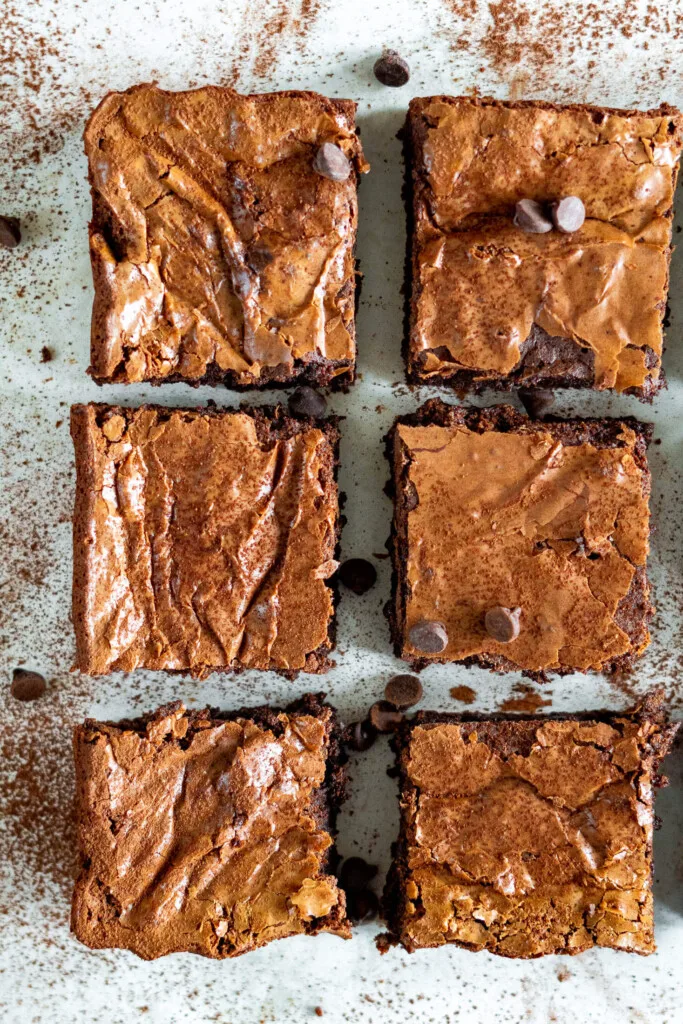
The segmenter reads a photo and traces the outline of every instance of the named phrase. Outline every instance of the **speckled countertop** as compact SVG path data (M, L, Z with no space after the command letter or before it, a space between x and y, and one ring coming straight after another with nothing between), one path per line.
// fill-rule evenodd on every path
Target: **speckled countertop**
M364 279L358 322L360 379L350 393L332 398L331 410L344 416L341 485L348 495L342 555L374 559L380 580L363 598L345 591L340 608L337 666L322 683L347 721L364 712L396 669L381 608L389 595L389 563L382 555L391 517L381 439L396 414L410 411L430 393L405 387L401 357L404 226L400 143L395 138L411 95L478 90L485 94L649 107L665 100L683 106L681 10L674 2L650 8L636 0L592 3L458 0L241 0L149 1L15 0L5 5L0 35L0 113L2 120L1 212L21 216L24 238L19 249L0 252L0 541L0 1017L3 1022L192 1024L314 1021L319 1006L328 1022L581 1022L659 1024L683 1020L680 1004L680 950L683 943L683 756L675 751L666 764L673 785L656 799L663 825L655 840L658 953L647 959L599 949L574 958L516 962L454 949L379 957L372 942L380 926L364 925L349 943L327 936L286 940L235 961L211 962L184 954L146 964L123 952L89 952L68 934L68 905L73 867L71 725L87 715L117 719L179 697L192 706L286 702L308 685L250 672L234 679L214 675L203 682L151 673L91 680L68 673L75 652L70 624L70 519L74 482L67 407L86 400L236 405L240 398L222 390L138 386L98 388L86 375L91 288L86 229L90 203L80 136L87 113L106 91L153 78L169 89L220 81L247 91L305 87L358 100L363 143L373 169L361 186L359 250ZM649 409L632 399L568 394L557 403L561 412L640 415L655 422L652 573L658 610L651 646L634 677L618 683L595 676L569 676L531 693L547 709L623 708L654 682L664 685L676 717L683 711L681 616L683 597L680 535L683 416L682 258L673 257L668 349L663 360L670 386ZM384 774L391 758L384 740L352 762L351 796L340 820L342 854L357 853L381 865L380 884L397 826L396 783ZM520 694L521 677L435 666L423 673L424 709L462 710L449 689L470 685L476 692L475 710L494 710ZM371 74L382 45L395 47L411 62L412 79L403 89L384 89ZM20 665L45 673L50 685L44 699L27 705L10 697L11 670Z

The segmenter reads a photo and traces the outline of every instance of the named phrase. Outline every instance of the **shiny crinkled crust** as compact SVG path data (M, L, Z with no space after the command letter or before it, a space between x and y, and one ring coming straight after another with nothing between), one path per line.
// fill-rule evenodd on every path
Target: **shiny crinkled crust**
M115 724L87 721L74 732L79 848L82 868L74 891L71 924L77 938L92 948L124 948L148 960L174 952L191 952L217 959L237 956L282 937L326 931L350 938L344 895L329 872L336 812L344 796L345 777L336 716L320 695L308 694L285 710L260 708L223 715L211 709L189 712L179 701L139 720Z
M539 680L551 673L624 669L648 646L652 608L646 567L650 532L649 508L650 476L645 455L652 428L633 419L531 420L505 405L476 410L431 400L412 415L398 418L387 440L394 495L394 517L392 530L393 592L389 615L396 654L419 669L435 661L482 665L497 670L520 670ZM485 612L494 607L520 609L520 635L509 644L495 640L485 631ZM426 654L410 643L410 627L423 620L442 622L449 640L441 654Z
M92 321L90 373L98 383L150 381L225 384L238 389L288 385L295 381L342 387L354 381L356 356L354 310L356 283L355 251L358 176L368 170L355 126L355 103L297 91L243 96L228 88L210 87L174 93L146 84L108 95L91 115L84 136L93 201L90 247L95 293ZM350 172L346 181L333 181L316 173L312 164L319 146L329 141L348 157Z
M576 105L560 106L539 101L505 102L467 97L436 96L412 100L404 132L410 200L410 299L407 353L409 379L473 390L525 386L612 389L650 400L662 384L663 320L667 298L674 194L683 135L683 120L678 110L666 105L646 112ZM566 195L580 196L586 209L586 224L574 233L527 234L513 224L515 203L524 197L548 204Z
M338 434L335 420L293 419L279 407L222 412L215 409L128 408L93 404L72 408L71 425L76 457L77 485L74 524L73 617L77 650L77 668L91 676L140 668L189 672L200 677L214 670L269 669L291 676L300 671L326 672L334 639L335 589L327 583L337 568L339 513L336 474Z
M451 943L512 958L532 958L552 953L576 954L596 945L645 954L654 951L652 877L653 788L665 782L657 774L659 762L667 753L678 726L669 725L657 694L633 711L620 715L603 712L536 718L420 713L402 728L394 743L401 780L401 831L384 894L384 912L390 931L383 945L399 943L409 951Z

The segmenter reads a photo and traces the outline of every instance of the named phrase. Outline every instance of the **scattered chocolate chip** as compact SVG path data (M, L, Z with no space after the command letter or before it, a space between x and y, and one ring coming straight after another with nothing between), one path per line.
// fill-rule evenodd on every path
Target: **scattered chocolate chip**
M408 636L410 644L417 650L427 654L437 654L442 652L448 644L448 635L443 624L437 621L420 620L411 627Z
M22 669L15 669L13 673L13 677L10 689L13 697L18 700L26 702L37 700L42 697L46 689L46 681L44 677L36 672L27 671Z
M324 1016L324 1012L321 1006L316 1006L314 1009L315 1016L322 1017Z
M343 735L343 742L346 747L354 751L363 752L369 749L375 741L377 734L377 730L366 721L357 721L348 725L345 729Z
M359 596L365 593L375 584L377 578L377 572L374 566L366 560L359 558L352 558L343 562L338 571L339 580L349 589Z
M41 363L45 363L50 362L53 358L53 354L52 350L47 346L43 346L41 350Z
M376 865L370 864L360 857L356 856L348 857L343 863L339 873L339 882L342 888L346 891L357 891L366 889L370 881L377 875L378 869Z
M0 247L7 248L13 248L17 247L21 240L20 222L18 218L0 215Z
M403 714L386 701L379 701L372 705L369 712L369 720L372 727L379 733L388 733L396 731L404 719Z
M289 398L288 403L289 412L293 415L320 418L326 414L327 404L325 397L310 387L304 385L296 389Z
M415 676L407 674L400 674L391 678L386 684L384 693L387 702L401 710L407 709L418 703L422 699L423 689L420 680Z
M511 609L498 606L487 610L485 617L485 628L491 638L502 643L509 643L516 639L520 632L520 622L521 608Z
M568 196L551 205L551 214L554 225L560 231L567 234L572 233L580 229L584 223L586 215L584 204L578 196Z
M377 916L379 909L379 902L377 896L370 890L350 891L347 896L347 912L350 919L353 923L357 924L373 920Z
M408 64L397 52L388 48L374 64L374 74L378 81L385 86L394 87L401 87L409 81L410 71Z
M326 142L319 148L313 161L313 169L320 175L334 181L346 181L351 173L351 164L341 148L330 142Z
M554 403L554 392L542 389L538 390L519 389L518 396L527 414L532 418L541 418L549 412Z
M553 226L552 221L547 217L542 205L535 200L527 199L522 199L516 203L514 219L514 224L526 233L545 233L551 230Z

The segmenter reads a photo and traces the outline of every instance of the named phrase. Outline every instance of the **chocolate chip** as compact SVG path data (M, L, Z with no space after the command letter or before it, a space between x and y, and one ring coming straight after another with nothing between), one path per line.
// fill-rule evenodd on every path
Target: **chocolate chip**
M293 415L320 418L326 414L327 404L325 397L317 392L313 388L304 385L296 389L289 398L288 403L289 412Z
M514 219L514 224L526 233L545 233L551 230L553 225L551 220L547 217L544 209L542 205L534 200L528 199L522 199L516 203Z
M542 418L545 414L549 412L554 403L554 392L542 389L538 390L519 389L518 396L525 410L531 418Z
M41 363L45 363L50 362L53 358L53 354L52 349L47 346L43 346L41 350Z
M343 584L357 595L361 595L367 592L375 583L377 579L377 573L375 567L365 559L353 558L343 562L338 571L338 577Z
M343 863L339 872L339 882L342 888L346 891L357 891L366 889L370 881L377 875L378 869L376 865L369 864L362 857L354 856L346 859Z
M13 677L10 689L13 697L18 700L26 702L37 700L42 697L46 689L46 681L44 677L38 673L16 668L13 673Z
M420 620L411 627L408 636L410 644L417 650L427 654L437 654L442 652L448 644L448 635L444 626L440 621Z
M403 714L386 701L375 702L370 709L369 714L369 720L372 727L379 733L388 733L396 731L404 719Z
M415 676L407 674L400 674L390 678L385 687L385 700L398 709L403 710L413 706L421 700L423 693L422 685L419 679Z
M516 639L520 632L520 618L521 612L520 608L511 609L500 606L496 606L487 611L485 617L485 628L491 638L502 643L509 643Z
M366 721L357 721L348 725L345 729L342 737L343 743L348 749L359 752L365 752L372 746L375 741L377 734L377 730Z
M379 909L379 902L377 897L372 891L367 890L351 891L347 896L347 911L349 919L356 924L373 920L377 916Z
M374 74L378 81L385 86L394 87L401 87L409 81L410 71L408 64L395 50L387 49L374 65Z
M17 247L21 240L20 222L18 218L5 216L0 215L0 247L9 248L13 248Z
M324 1011L321 1006L316 1006L314 1009L314 1013L319 1017L323 1017L324 1015Z
M563 233L570 234L580 229L584 223L586 215L584 204L578 196L570 196L562 199L552 205L551 212L552 219L556 228Z
M330 142L326 142L319 148L313 161L313 169L320 175L334 181L346 181L351 173L351 164L341 148Z

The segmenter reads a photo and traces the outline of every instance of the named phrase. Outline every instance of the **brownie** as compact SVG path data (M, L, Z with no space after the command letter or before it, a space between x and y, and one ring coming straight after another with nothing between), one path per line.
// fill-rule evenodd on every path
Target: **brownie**
M222 384L239 389L290 385L295 382L343 387L354 380L356 355L354 315L358 175L367 170L355 124L356 103L298 91L243 96L228 88L210 87L175 93L146 84L106 96L90 117L84 136L93 201L90 246L95 291L91 338L91 374L98 383L146 381Z
M395 503L391 545L394 571L392 601L388 609L396 654L418 670L433 661L475 664L497 670L519 670L543 680L549 672L627 669L649 643L648 623L653 611L646 571L649 542L649 475L646 452L653 428L634 419L529 419L508 406L474 409L448 405L434 398L412 415L398 418L387 438ZM500 617L510 632L500 632Z
M616 390L650 400L661 386L662 326L668 289L673 197L683 136L683 117L668 104L645 112L580 105L561 106L541 101L505 102L473 97L434 96L412 99L404 131L409 199L409 322L407 334L407 369L411 382L444 385L464 390L573 387ZM571 195L584 203L586 222L570 234L551 227L552 204ZM522 230L515 215L518 201L538 202L546 222L541 233Z
M271 669L291 677L299 670L312 673L326 672L334 639L335 592L328 582L339 564L335 559L340 524L336 472L339 433L336 419L318 420L288 416L281 406L222 411L216 408L178 409L144 406L136 409L98 404L73 406L70 425L75 447L77 482L74 523L73 617L77 649L77 668L91 676L139 668L188 672L200 677L213 670Z
M448 943L516 958L532 958L552 953L576 954L596 945L645 954L654 952L652 874L653 788L666 782L657 775L659 762L668 750L678 725L668 725L659 694L650 696L638 709L622 714L595 712L577 716L568 715L491 717L421 712L403 725L394 740L400 779L401 827L384 893L384 910L390 931L383 944L399 943L409 952Z
M90 948L125 948L148 960L174 952L191 952L218 959L236 956L286 936L327 932L350 938L344 895L330 871L336 811L344 798L345 776L336 716L321 694L308 694L282 711L265 707L224 714L212 709L189 711L179 701L141 719L115 724L88 720L74 732L80 871L72 902L72 931Z

